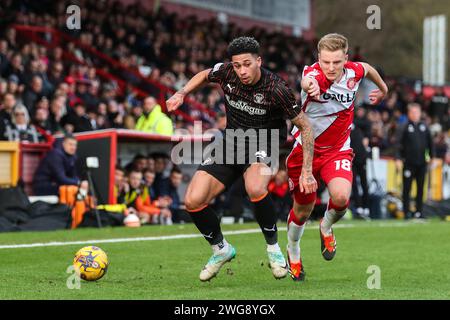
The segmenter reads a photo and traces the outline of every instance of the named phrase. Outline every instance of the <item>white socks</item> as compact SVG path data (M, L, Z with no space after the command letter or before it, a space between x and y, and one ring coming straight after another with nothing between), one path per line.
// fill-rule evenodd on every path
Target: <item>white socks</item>
M275 245L271 245L267 244L267 251L270 252L276 252L281 251L281 250L278 243L273 244Z
M297 224L293 221L290 221L288 225L288 247L289 257L291 261L291 262L296 263L300 262L300 241L304 231L305 224L301 225L301 226Z
M213 245L211 246L213 250L214 254L222 254L228 250L228 243L224 238L219 244Z
M347 208L346 208L342 211L337 211L334 209L329 209L325 212L324 217L320 226L322 232L326 235L332 234L331 233L331 229L332 225L341 219L345 214L347 210Z

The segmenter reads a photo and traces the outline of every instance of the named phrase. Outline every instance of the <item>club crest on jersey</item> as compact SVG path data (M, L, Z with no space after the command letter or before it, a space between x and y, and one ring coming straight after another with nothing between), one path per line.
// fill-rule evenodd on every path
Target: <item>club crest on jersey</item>
M290 191L293 191L295 186L293 181L290 177L288 180L289 188Z
M263 102L264 98L263 94L259 93L256 93L254 96L254 102L260 104Z
M347 80L347 85L348 89L352 90L354 89L356 85L356 81L355 78L351 78Z

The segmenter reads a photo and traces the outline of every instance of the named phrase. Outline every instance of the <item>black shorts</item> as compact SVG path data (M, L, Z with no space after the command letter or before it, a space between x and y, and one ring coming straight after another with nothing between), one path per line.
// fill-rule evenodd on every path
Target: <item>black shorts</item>
M261 138L258 134L246 136L245 140L238 142L226 134L223 136L217 137L213 143L215 147L207 150L203 157L204 161L199 166L197 170L205 171L217 179L224 184L226 188L230 187L238 178L242 176L251 164L256 163L264 163L269 166L278 166L279 156L279 147L286 139L276 136L279 146L273 145L276 150L272 150L273 141L265 136Z

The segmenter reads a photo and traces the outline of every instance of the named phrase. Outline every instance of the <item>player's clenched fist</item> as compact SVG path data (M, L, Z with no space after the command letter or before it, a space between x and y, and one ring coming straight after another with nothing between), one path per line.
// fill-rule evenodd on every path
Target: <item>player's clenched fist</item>
M311 78L306 78L307 83L307 87L306 91L308 95L317 100L320 96L320 88L318 83L315 79Z
M185 95L185 94L179 91L178 91L171 97L166 101L167 110L170 112L175 110L179 108L183 103Z
M379 89L374 89L376 90L372 90L369 95L369 100L372 105L374 105L378 104L383 100L386 95L386 94Z
M312 193L316 191L318 186L316 181L312 173L308 171L302 171L302 173L299 179L299 188L301 193L303 193L307 194Z

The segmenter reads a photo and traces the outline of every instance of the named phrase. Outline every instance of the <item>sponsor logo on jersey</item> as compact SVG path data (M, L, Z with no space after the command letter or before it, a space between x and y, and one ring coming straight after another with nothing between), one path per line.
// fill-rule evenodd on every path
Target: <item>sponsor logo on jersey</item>
M228 95L225 95L225 97L231 107L248 113L251 115L265 115L267 110L258 108L252 107L247 103L240 100L236 101L232 100L231 99Z
M351 93L353 94L346 93L348 94L339 94L329 93L325 92L322 96L324 100L333 100L337 101L341 103L349 103L354 101L356 96L356 92Z

